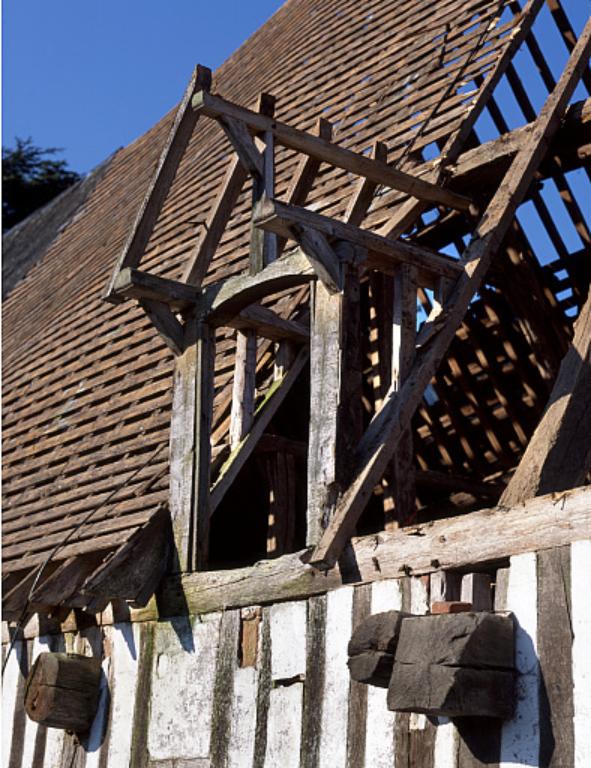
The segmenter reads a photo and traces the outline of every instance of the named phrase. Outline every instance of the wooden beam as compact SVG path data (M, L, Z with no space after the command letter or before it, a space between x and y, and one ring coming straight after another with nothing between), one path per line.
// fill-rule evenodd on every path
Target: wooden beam
M139 264L171 184L194 129L198 115L191 106L193 97L196 91L210 91L212 77L210 70L197 64L178 109L165 144L155 173L115 267L104 298L114 303L121 302L121 296L114 289L120 271L126 267L135 267Z
M256 333L252 330L238 331L236 338L236 349L234 361L234 370L229 434L231 451L235 449L251 429L254 415L256 380L256 364L257 342Z
M41 606L54 608L63 604L68 605L71 598L77 594L84 581L97 569L106 557L105 551L71 557L59 564L58 568L49 576L43 579L32 595L32 603L39 611Z
M286 198L289 203L295 205L302 206L305 202L320 168L322 162L317 157L305 156L301 159L299 167L293 178L287 193ZM315 133L321 140L331 143L333 130L332 124L327 120L323 118L319 118L316 124Z
M424 200L465 211L474 210L471 201L465 197L454 193L400 171L378 160L372 159L341 147L331 142L234 104L204 90L193 97L192 103L195 111L217 119L235 119L243 121L253 134L272 132L277 143L352 173Z
M159 601L161 614L176 616L183 605L192 615L239 607L299 599L327 592L344 585L428 574L441 570L467 570L479 564L505 561L508 557L565 546L575 541L591 538L591 488L587 486L559 494L537 497L515 507L488 508L443 520L437 520L411 528L354 538L336 567L322 574L305 562L306 551L287 555L272 561L262 561L248 568L190 574L169 578L164 582ZM136 614L139 621L154 615L147 612Z
M256 223L260 227L286 237L293 237L292 230L294 226L305 227L318 231L327 237L347 241L368 251L367 268L393 270L402 263L408 263L416 267L430 286L440 276L455 278L461 273L462 268L458 261L425 248L400 241L391 240L359 227L327 217L312 211L269 199L262 208Z
M150 520L125 541L108 561L90 574L82 586L82 594L109 601L118 599L127 601L134 607L144 607L156 590L169 565L169 557L171 552L172 536L170 514L168 508L163 505L154 514Z
M286 195L286 199L289 203L294 205L303 206L312 188L322 162L315 158L308 156L303 156L300 161L299 167L293 177ZM331 142L333 128L331 123L327 120L323 118L318 118L315 129L315 135L327 141ZM280 256L287 242L286 238L279 237L277 240L277 256Z
M205 567L207 563L209 531L209 499L211 452L210 440L214 386L215 334L210 326L193 317L188 320L185 342L185 351L175 361L170 439L170 510L176 547L177 561L173 567L182 571Z
M309 260L316 274L327 290L332 293L338 292L341 288L341 268L337 255L323 234L312 228L305 226L297 226L293 228L295 241L300 245L301 250Z
M221 468L218 477L211 490L210 513L213 514L244 465L255 449L259 439L265 432L271 420L289 393L292 387L308 360L309 354L307 349L302 349L298 355L285 377L274 383L255 413L254 423L250 432L234 450Z
M518 206L525 196L537 169L556 131L591 50L591 20L589 20L555 89L547 100L538 117L534 129L516 157L475 231L471 241L462 258L465 271L457 281L443 313L439 311L425 322L425 327L435 326L435 333L419 355L410 375L399 394L392 390L379 413L371 423L359 446L359 463L355 479L338 504L335 514L313 555L312 562L320 568L332 567L340 555L372 493L394 452L443 356L455 336L455 332L502 242Z
M417 314L417 290L416 269L406 264L399 267L394 276L393 338L392 351L392 367L391 384L393 391L399 392L411 372L415 357ZM393 494L396 523L402 525L412 522L416 506L416 497L413 436L409 425L402 435L392 460L393 480Z
M360 179L356 189L350 200L345 216L345 220L352 225L358 226L362 223L373 200L375 192L379 185L374 182L367 179ZM372 158L386 164L388 151L387 146L384 142L376 141L373 146L372 151Z
M229 326L239 330L254 330L260 336L275 341L281 341L285 339L301 344L309 343L309 328L298 321L283 318L271 309L261 305L254 304L247 307L229 321Z
M140 305L147 315L165 343L170 348L174 355L178 355L182 354L184 341L184 330L183 326L175 316L167 304L153 299L145 298L139 301Z
M493 183L505 172L511 161L531 132L534 124L530 123L522 127L517 128L502 136L462 153L447 169L451 174L450 184L455 187L468 188L477 180L486 179L486 184ZM548 155L560 157L560 164L563 171L569 171L581 164L585 158L581 152L585 144L591 141L591 98L569 105L564 120L551 145ZM540 167L540 171L544 176L553 170L545 160Z
M201 294L198 289L180 282L155 275L134 268L126 267L119 273L113 287L114 294L122 298L147 299L165 304L176 310L182 310L197 302Z
M522 11L519 23L513 28L510 41L505 47L489 73L470 107L466 117L447 140L438 161L426 178L430 183L439 183L446 173L447 166L456 161L479 116L487 105L490 97L522 43L530 32L537 15L546 0L528 0ZM398 237L410 227L427 207L418 195L416 199L407 200L396 210L392 218L380 228L379 234L389 237Z
M261 153L256 146L253 139L248 130L246 125L242 120L230 117L225 117L219 121L234 149L241 163L251 176L257 176L262 177L264 163Z
M546 409L507 488L500 499L502 504L513 505L532 497L565 490L583 483L591 469L591 357L591 292L575 325L575 334L572 344L563 360Z
M193 252L183 275L182 281L192 285L200 285L208 269L247 177L249 172L239 157L233 156L223 182L206 221L203 224L203 233ZM268 95L262 94L257 102L256 109L261 110L270 110L274 103Z
M208 286L204 290L198 302L197 311L211 322L220 325L233 317L246 307L274 293L306 284L315 279L316 275L306 256L299 250L287 254L266 267L260 272L254 275L247 274L238 275Z
M182 282L199 287L206 274L244 184L248 175L247 171L238 157L234 156L231 160L230 165L207 220L203 224L202 234L193 251L183 275Z
M343 265L343 288L339 293L332 293L318 280L313 287L310 350L310 417L307 483L308 492L307 545L316 544L333 513L337 498L350 481L353 465L354 452L362 432L362 404L361 397L362 379L359 278L358 269L351 265Z
M277 239L275 235L263 232L255 226L255 218L264 198L274 195L274 177L275 173L274 160L274 139L271 132L266 132L262 139L256 139L255 143L258 149L262 162L260 172L253 174L252 195L252 204L249 263L251 275L259 272L268 264L275 260L277 256ZM276 101L275 97L269 94L261 93L257 105L257 112L270 118L274 116Z

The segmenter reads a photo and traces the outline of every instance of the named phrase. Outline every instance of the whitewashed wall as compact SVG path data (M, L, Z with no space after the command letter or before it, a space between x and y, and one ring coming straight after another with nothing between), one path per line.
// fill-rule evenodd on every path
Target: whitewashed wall
M352 682L347 671L347 644L354 626L371 613L397 608L425 614L429 607L429 579L410 578L342 588L323 596L263 608L255 666L239 666L240 610L156 623L114 625L65 637L45 637L18 643L8 662L3 684L2 765L6 768L116 768L160 766L164 768L470 768L481 766L546 766L550 768L591 767L591 542L578 542L571 546L512 558L509 568L498 571L495 609L513 611L519 623L517 635L518 698L515 718L505 724L478 721L455 724L446 719L391 713L386 709L386 691ZM80 744L69 734L41 727L27 719L22 708L25 674L39 651L64 649L103 655L103 684L98 714L89 737Z

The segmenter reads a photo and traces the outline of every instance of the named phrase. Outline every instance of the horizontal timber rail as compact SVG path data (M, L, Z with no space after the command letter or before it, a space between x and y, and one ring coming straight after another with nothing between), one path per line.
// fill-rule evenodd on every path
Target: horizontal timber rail
M253 302L285 287L292 287L309 281L313 276L312 270L301 255L297 261L301 268L294 270L295 276L290 272L289 265L293 262L287 257L279 263L280 268L284 261L288 266L284 273L277 276L277 269L270 269L271 275L265 272L256 276L258 280L240 276L211 286L204 291L198 288L132 268L126 268L121 271L114 285L115 293L120 297L137 299L141 302L154 301L167 305L175 311L207 307L206 313L221 306L223 311L229 305L231 311L217 313L218 325L227 322L229 326L240 330L253 329L261 336L276 341L287 339L300 343L308 343L310 330L302 323L284 318L269 308L257 305ZM246 282L246 297L242 300L242 293L238 291L238 298L234 300L233 289L242 287Z
M439 570L470 570L476 565L503 561L512 556L565 546L575 541L591 538L591 485L560 493L538 497L512 507L499 506L392 532L382 532L353 539L337 566L323 573L304 563L308 551L294 553L239 569L173 575L166 578L157 596L146 608L132 610L129 617L133 621L146 621L188 613L194 615L232 608L303 598L328 592L343 585L432 573ZM36 617L25 629L25 636L32 637L49 629L40 626L41 620ZM97 619L106 625L121 619L110 608ZM76 627L55 622L55 632L72 630Z
M195 94L192 101L193 108L199 113L217 119L237 121L247 128L252 134L271 133L276 143L365 178L377 184L382 184L421 200L450 207L461 211L478 213L468 198L400 171L377 159L373 159L339 146L324 138L313 135L246 108L234 104L204 90Z
M292 228L300 226L309 227L331 238L347 241L368 250L368 267L378 268L382 271L393 271L399 264L406 263L416 267L425 278L424 283L432 287L440 277L455 279L464 270L458 261L425 248L401 241L386 238L348 223L341 222L306 209L273 200L266 200L255 219L255 225L287 238L293 237Z

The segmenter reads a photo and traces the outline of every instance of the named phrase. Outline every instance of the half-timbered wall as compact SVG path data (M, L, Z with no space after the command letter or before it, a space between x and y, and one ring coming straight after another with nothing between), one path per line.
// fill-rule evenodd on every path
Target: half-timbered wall
M494 572L494 609L512 611L517 619L516 664L519 673L516 717L505 723L476 719L453 723L442 718L431 720L422 715L394 714L386 709L386 691L350 681L347 666L347 645L353 627L370 613L401 607L418 614L427 612L441 574L344 587L310 599L272 604L258 611L241 609L158 622L120 623L59 636L43 636L18 643L8 662L3 691L3 765L12 768L123 768L127 766L161 766L165 768L387 768L475 768L479 766L551 766L558 768L591 766L591 600L591 541L578 541L569 546L516 556ZM64 649L103 655L104 678L98 713L88 738L81 743L62 731L40 727L26 718L22 705L25 674L39 651Z

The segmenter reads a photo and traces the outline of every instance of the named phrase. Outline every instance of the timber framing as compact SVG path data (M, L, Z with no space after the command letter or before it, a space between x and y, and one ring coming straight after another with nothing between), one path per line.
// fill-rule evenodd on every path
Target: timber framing
M477 228L462 258L465 271L457 281L443 309L435 307L424 326L426 341L412 370L400 393L391 392L361 442L359 466L355 479L338 504L333 517L310 561L320 568L332 567L349 539L374 487L378 482L409 423L423 393L453 338L459 324L501 244L518 205L526 194L536 170L544 156L583 71L587 65L591 49L591 20L589 20L555 89L547 100L528 138L515 157L502 183Z
M499 506L400 530L353 538L338 565L323 574L305 562L311 550L288 554L273 560L265 560L247 568L187 574L175 574L165 578L156 595L145 608L132 609L126 613L128 620L140 622L188 614L197 615L222 610L305 598L329 592L342 586L374 582L383 579L403 578L409 575L420 576L442 571L452 575L470 572L476 568L505 563L509 557L534 551L541 552L591 537L591 487L585 486L560 493L538 497L512 507ZM40 625L36 616L24 630L24 637L34 637L41 631L72 631L76 626L73 614L63 623ZM109 609L96 618L105 625L119 620L117 609ZM488 536L481 536L484 526Z
M135 202L104 236L120 250L104 298L116 305L97 328L84 316L64 337L64 348L82 351L58 375L54 348L31 387L32 401L9 419L9 498L5 615L17 620L23 607L62 619L71 609L100 614L109 602L154 618L148 598L157 590L164 615L222 609L321 593L338 585L475 565L570 542L589 533L588 488L572 489L590 480L589 417L591 230L579 183L591 181L591 98L571 104L577 85L590 86L591 19L577 39L558 0L473 1L442 0L416 46L403 43L418 10L410 6L383 31L400 42L400 49L375 58L370 45L355 65L329 72L316 55L309 74L290 58L282 74L262 68L249 88L197 66L177 111L163 122L157 143L142 145L145 182ZM557 82L534 36L534 22L546 1L570 54ZM548 97L538 113L523 82L518 53L528 47ZM84 271L73 267L57 318L77 299ZM34 573L54 546L79 524L82 532L51 557L33 592ZM514 121L497 86L504 77L524 120ZM94 216L118 192L116 179L88 213ZM481 144L480 116L487 117L498 137ZM573 246L550 196L554 195L578 240ZM82 250L97 242L97 224L76 246ZM220 566L252 563L266 553L270 561L226 572ZM291 97L284 82L292 66L299 73ZM38 420L34 397L55 410ZM120 471L119 498L111 504L113 477ZM36 301L45 312L45 286L37 285ZM157 462L149 455L155 446L168 453ZM88 366L93 384L87 388L82 372ZM526 203L537 224L521 216ZM28 325L16 311L16 331ZM533 499L552 490L567 494ZM135 378L120 373L129 362ZM551 250L542 254L540 232Z

